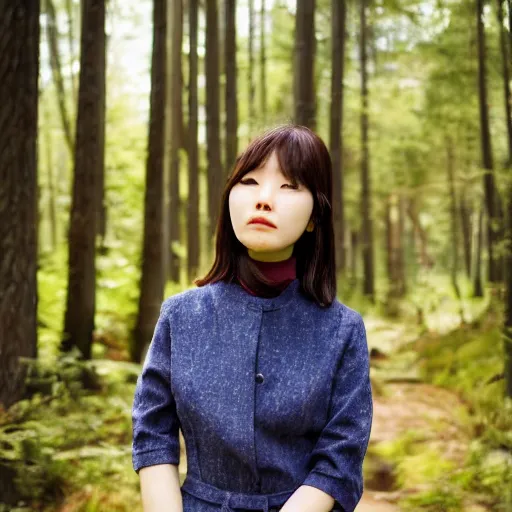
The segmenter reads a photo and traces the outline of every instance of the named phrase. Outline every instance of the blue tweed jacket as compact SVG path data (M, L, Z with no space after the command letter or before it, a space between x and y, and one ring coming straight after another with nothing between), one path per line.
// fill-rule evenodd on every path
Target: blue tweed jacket
M277 510L300 485L308 485L322 490L335 498L337 510L353 512L363 493L362 463L367 451L373 416L372 390L369 375L369 360L365 326L360 314L337 300L328 308L322 308L302 294L299 280L295 279L278 297L266 298L251 295L237 284L220 282L185 291L165 300L137 383L132 411L133 429L132 457L134 470L157 464L178 464L180 460L179 428L186 442L187 476L182 486L184 512L232 511L234 507L248 510Z

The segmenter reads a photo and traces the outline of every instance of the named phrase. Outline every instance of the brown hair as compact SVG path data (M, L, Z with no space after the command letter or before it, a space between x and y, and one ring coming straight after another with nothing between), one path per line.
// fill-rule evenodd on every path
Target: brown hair
M246 247L237 239L232 226L229 210L229 195L232 188L249 172L264 164L274 150L283 174L293 182L299 182L311 191L314 201L312 216L315 229L311 232L305 231L294 245L293 254L296 258L297 276L301 284L303 293L322 307L330 306L336 296L335 252L332 207L332 165L329 153L323 141L311 130L303 126L291 124L277 127L267 131L252 141L246 149L239 155L225 186L221 202L221 210L216 229L216 251L215 260L207 275L194 281L196 285L201 286L219 281L229 282L243 280L251 289L264 294L270 289L268 282L248 255Z

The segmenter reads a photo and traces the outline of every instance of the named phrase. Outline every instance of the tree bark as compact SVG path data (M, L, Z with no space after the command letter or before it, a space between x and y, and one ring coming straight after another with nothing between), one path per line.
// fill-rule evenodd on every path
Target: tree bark
M65 352L77 347L82 358L90 360L94 326L96 278L95 252L95 242L97 230L99 186L101 174L104 130L101 125L104 118L105 64L104 54L105 50L105 0L83 0L79 92L76 132L75 160L71 212L68 237L69 243L69 269L63 339L61 345L61 350Z
M505 311L504 320L503 333L505 360L504 358L505 374L505 395L512 399L512 183L508 188L508 216L506 230L505 272L506 286Z
M403 297L405 293L405 276L404 267L403 244L402 240L403 236L403 201L400 195L396 193L391 193L388 197L386 203L387 260L388 286L388 299L392 300Z
M344 273L346 267L345 226L344 203L344 189L343 148L343 110L345 41L346 21L346 5L345 0L332 0L332 27L331 82L330 129L330 147L333 169L333 209L336 255L336 267L338 272Z
M351 280L354 285L357 281L357 265L358 257L357 259L358 252L359 238L357 230L350 230L350 258Z
M367 51L367 0L361 0L360 13L360 56L362 109L361 116L361 143L362 149L361 172L361 189L362 247L363 263L364 271L363 292L373 303L375 299L374 278L374 259L371 194L371 180L370 171L368 130L369 132L368 103Z
M189 59L189 106L188 110L189 122L188 152L189 158L188 162L189 166L188 183L189 195L187 205L188 230L187 245L188 262L187 268L189 282L196 278L199 270L200 256L200 247L199 198L198 132L198 57L197 53L198 35L198 0L189 0L189 38L190 42Z
M457 276L458 272L459 250L459 234L457 218L457 195L455 187L453 142L449 136L445 136L445 140L447 153L447 175L449 190L450 215L452 260L451 264L450 273L451 281L456 297L459 302L459 312L462 324L465 324L464 313L461 298L461 294Z
M226 170L226 179L235 163L238 151L238 139L237 135L238 123L237 81L236 44L236 0L225 0L225 14L226 18L225 23L225 68L226 84L225 93L226 115L226 143L225 158Z
M208 174L208 200L209 222L209 234L208 247L211 247L218 219L220 206L220 196L223 182L222 178L223 174L220 151L220 124L219 101L220 97L219 78L219 53L218 20L217 0L206 0L206 42L205 63L206 85L206 127Z
M483 225L484 205L482 205L479 210L478 216L477 227L477 234L475 247L474 266L473 297L484 297L481 274L482 276L481 265L481 258L483 247Z
M167 0L153 0L153 43L151 73L151 91L148 148L146 167L146 184L144 208L144 225L142 259L142 265L138 314L134 331L134 342L131 355L133 361L142 362L153 333L163 299L165 280L162 230L164 210L164 154L166 87L166 58Z
M472 214L471 207L466 197L467 187L464 185L460 194L459 201L459 215L461 224L463 255L465 272L468 279L471 279L471 270L472 260L471 256L472 250L471 227L471 220Z
M497 4L497 10L498 26L500 37L500 46L502 58L502 66L504 95L505 119L507 130L508 162L507 160L506 167L508 168L512 167L512 125L511 102L510 77L510 69L509 64L510 60L509 47L506 38L505 29L503 25L504 19L502 0L496 0Z
M106 252L105 241L107 226L107 214L105 198L105 135L106 113L106 72L107 64L106 60L108 39L104 30L101 36L103 42L101 50L99 52L99 57L101 60L100 66L104 76L101 80L101 88L99 96L100 106L100 116L99 128L100 132L99 139L99 171L98 194L97 219L97 234L100 239L100 249L103 254Z
M512 57L512 4L511 0L506 0L507 2L508 21L509 49L509 55L511 55Z
M0 219L0 255L0 406L6 409L24 396L26 369L20 362L19 357L37 358L37 312L38 298L36 273L37 263L37 145L39 50L39 22L40 4L38 0L0 0L0 98Z
M490 132L487 96L485 31L482 18L483 14L483 0L477 0L477 38L478 60L479 103L482 155L482 166L485 170L484 178L484 187L487 216L489 274L489 282L496 283L502 280L500 259L496 252L496 246L499 240L501 231L502 210L498 193L495 183Z
M295 48L294 83L294 87L295 123L306 126L313 130L316 130L316 111L315 88L314 82L315 78L314 65L316 50L315 25L315 12L316 0L297 0L296 7Z
M183 31L183 0L174 0L171 4L172 8L171 51L170 90L170 156L168 225L169 235L169 245L167 249L169 253L168 262L169 266L168 271L169 278L172 282L179 283L180 279L180 261L179 254L174 250L174 245L181 242L180 188L179 184L180 168L179 152L183 111L182 106L182 81L181 62Z

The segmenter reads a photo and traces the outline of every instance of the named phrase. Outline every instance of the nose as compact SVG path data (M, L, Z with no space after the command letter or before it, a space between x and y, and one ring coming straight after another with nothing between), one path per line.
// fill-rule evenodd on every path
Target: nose
M258 210L271 211L271 208L268 202L264 202L260 201L256 204L256 209Z
M272 197L273 193L271 184L267 184L259 187L259 193L257 198L256 209L266 211L271 211L273 206L273 202Z

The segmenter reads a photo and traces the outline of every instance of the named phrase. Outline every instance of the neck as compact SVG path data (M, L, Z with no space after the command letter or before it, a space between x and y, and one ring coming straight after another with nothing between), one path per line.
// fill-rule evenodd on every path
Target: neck
M292 256L294 246L293 244L279 251L266 252L264 251L254 251L248 248L248 254L252 259L263 262L278 262L282 261L287 260Z

